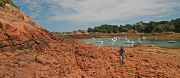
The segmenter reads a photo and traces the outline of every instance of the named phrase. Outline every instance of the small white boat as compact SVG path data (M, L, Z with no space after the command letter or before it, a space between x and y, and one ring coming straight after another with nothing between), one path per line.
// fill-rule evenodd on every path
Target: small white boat
M112 38L109 40L113 42L117 41L117 38Z
M142 41L140 39L139 37L137 43L141 43Z
M127 40L123 42L126 44L134 44L134 41L131 41Z
M176 43L176 41L169 41L169 43Z
M137 43L141 43L143 41L139 41L138 39Z
M103 43L103 41L96 41L96 43Z
M144 37L143 35L142 39L146 39L145 35Z
M103 41L99 39L99 40L95 42L97 43L103 43Z

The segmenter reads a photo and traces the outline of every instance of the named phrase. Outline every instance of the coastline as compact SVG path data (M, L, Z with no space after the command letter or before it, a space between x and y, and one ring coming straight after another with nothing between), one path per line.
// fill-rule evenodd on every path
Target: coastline
M61 34L59 35L67 39L73 38L74 39L82 39L97 38L105 38L120 37L132 37L137 38L142 36L143 35L147 37L148 38L154 38L156 36L159 38L166 39L164 38L169 38L176 39L180 38L180 33L144 33L146 34L142 33L108 33L110 34L104 33L96 33L92 34L72 34L74 35L71 34L67 35L69 34L63 35Z

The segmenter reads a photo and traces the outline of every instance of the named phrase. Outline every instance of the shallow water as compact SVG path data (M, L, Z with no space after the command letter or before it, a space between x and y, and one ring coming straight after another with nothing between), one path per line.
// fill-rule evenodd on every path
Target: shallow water
M106 46L119 47L117 46L131 47L138 43L137 40L138 42L138 38L127 38L131 41L135 41L134 42L134 44L125 44L125 42L124 44L125 38L115 38L114 37L114 41L112 40L113 38L94 38L90 39L79 39L79 40L89 44L94 44L96 46ZM160 47L180 47L180 39L171 39L173 38L169 39L171 38L167 39L169 38L164 39L158 38L147 38L145 39L139 38L141 42L139 43L148 44L146 45L153 44ZM176 43L169 43L169 41L176 41ZM103 43L97 43L97 41L103 41Z

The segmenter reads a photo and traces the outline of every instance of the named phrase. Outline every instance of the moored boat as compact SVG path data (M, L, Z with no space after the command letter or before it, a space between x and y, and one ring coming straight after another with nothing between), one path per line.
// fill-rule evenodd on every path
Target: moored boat
M137 43L141 43L143 41L137 41Z
M142 42L140 38L139 37L137 43L141 43Z
M176 41L169 41L169 43L176 43Z
M103 41L99 39L99 40L95 42L97 43L103 43Z
M96 43L103 43L103 41L96 41Z
M112 38L109 40L113 42L117 41L117 38Z
M134 41L131 41L127 40L123 42L126 44L134 44Z
M146 39L145 35L144 37L143 35L142 39Z

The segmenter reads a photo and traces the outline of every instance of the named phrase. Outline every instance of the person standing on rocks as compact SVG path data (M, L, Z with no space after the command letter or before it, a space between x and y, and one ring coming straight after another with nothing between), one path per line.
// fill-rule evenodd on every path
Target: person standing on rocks
M124 60L125 51L123 47L121 47L119 51L120 57L121 66L123 66Z

